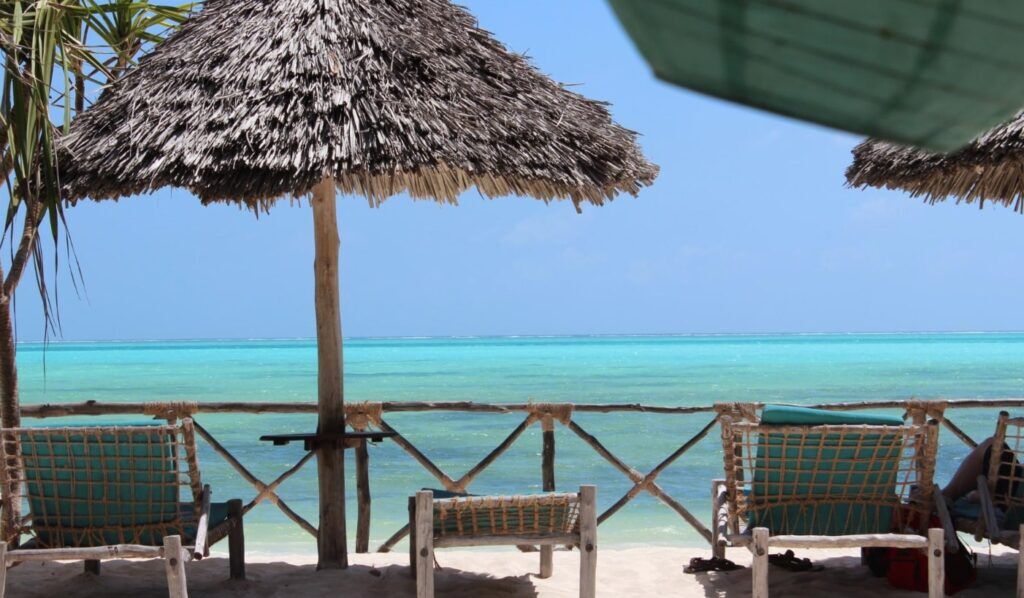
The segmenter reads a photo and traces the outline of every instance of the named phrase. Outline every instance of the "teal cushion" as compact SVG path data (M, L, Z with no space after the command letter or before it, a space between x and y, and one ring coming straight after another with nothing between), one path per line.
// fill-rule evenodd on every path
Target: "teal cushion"
M179 520L179 489L174 457L175 437L164 429L126 431L113 428L99 436L82 434L67 426L58 429L50 428L22 431L21 441L32 526L41 544L53 546L89 546L127 542L145 544L159 544L169 525Z
M767 526L773 534L827 535L891 532L894 509L901 502L897 493L898 473L903 445L899 435L848 432L841 435L759 433L751 491L750 527ZM903 425L903 420L898 417L868 414L848 413L781 405L768 405L763 409L761 421L762 425ZM849 502L842 501L844 497L857 497Z
M762 410L761 419L761 424L778 425L903 425L904 421L901 417L893 415L867 413L856 411L841 411L818 409L789 405L765 405Z

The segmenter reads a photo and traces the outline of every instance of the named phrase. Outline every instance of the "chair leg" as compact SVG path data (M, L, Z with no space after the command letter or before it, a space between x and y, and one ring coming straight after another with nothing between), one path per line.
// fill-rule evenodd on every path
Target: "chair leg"
M180 536L175 535L165 537L163 542L165 568L168 582L169 598L188 598L187 587L181 542Z
M1018 546L1018 564L1017 581L1016 594L1017 598L1024 598L1024 523L1019 527L1020 543ZM2 598L2 594L0 594L0 598Z
M753 589L752 594L753 598L769 598L768 581L768 548L769 530L766 528L755 528L753 531L753 543L752 548L753 552L752 575L752 579Z
M540 548L540 565L538 577L542 579L550 578L553 573L553 551L554 547L551 545L542 545Z
M416 499L414 495L408 498L408 509L409 521L408 525L409 533L409 554L410 574L415 580L417 568L417 551L418 549L416 527Z
M928 529L928 572L929 576L928 585L929 598L941 598L945 596L944 563L944 551L945 547L944 538L944 531L940 528Z
M596 486L580 486L579 526L580 536L580 598L595 598L596 594L597 551L598 544L597 539Z
M84 573L90 573L95 575L99 575L101 571L101 560L94 560L90 559L84 561Z
M0 598L4 598L6 582L6 571L7 569L6 562L7 542L0 542Z
M428 491L421 491L416 494L415 532L416 558L415 568L416 574L417 598L434 598L434 585L433 522L433 493Z
M231 523L231 528L228 535L229 559L229 577L233 580L245 580L245 565L244 534L242 504L241 499L234 499L227 502L228 518Z

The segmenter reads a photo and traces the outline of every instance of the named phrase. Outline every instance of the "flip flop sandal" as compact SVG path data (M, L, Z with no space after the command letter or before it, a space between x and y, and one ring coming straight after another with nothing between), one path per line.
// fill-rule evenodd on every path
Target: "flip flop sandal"
M713 557L709 559L699 557L695 557L690 560L689 565L684 568L684 572L690 574L713 571L731 571L744 568L724 558Z
M797 558L792 550L788 550L783 554L770 554L768 558L770 564L780 567L789 571L797 572L816 571L824 570L824 567L814 565L809 558Z

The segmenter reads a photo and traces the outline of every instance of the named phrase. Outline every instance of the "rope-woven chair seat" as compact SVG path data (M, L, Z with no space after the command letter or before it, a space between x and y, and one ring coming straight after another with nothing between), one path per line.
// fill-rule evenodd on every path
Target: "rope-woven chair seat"
M437 537L454 536L466 537L477 536L514 536L536 534L570 534L578 531L579 498L577 493L490 497L476 497L472 496L448 498L434 501L434 532Z

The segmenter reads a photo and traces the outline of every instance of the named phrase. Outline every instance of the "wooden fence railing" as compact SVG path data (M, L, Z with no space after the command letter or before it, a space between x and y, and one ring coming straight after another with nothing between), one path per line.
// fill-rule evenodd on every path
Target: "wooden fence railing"
M346 404L346 425L357 431L373 429L394 433L393 441L449 492L466 492L476 478L505 453L533 423L541 425L543 444L541 463L542 486L545 491L555 490L556 427L561 427L573 433L631 482L631 488L597 518L600 525L643 492L647 492L669 507L710 543L712 533L690 510L657 483L657 478L710 432L717 424L720 411L735 412L736 404L672 407L631 404L599 404L541 403L487 404L468 402L382 402ZM258 478L211 434L201 423L202 414L227 413L265 414L317 414L317 405L311 402L273 403L245 402L103 403L91 401L82 403L22 406L22 418L33 418L141 414L172 421L185 417L193 418L198 435L245 480L256 490L256 495L242 508L245 514L262 502L272 503L302 529L316 538L317 528L293 510L277 493L278 487L306 465L316 455L315 451L307 451L295 464L268 483ZM402 412L452 412L522 414L524 418L496 447L459 477L451 476L384 419L386 414ZM572 418L575 413L620 413L624 412L685 416L711 416L700 429L647 473L643 473L622 460ZM1004 410L1024 407L1024 398L1001 399L895 400L811 405L815 407L837 410L900 409L906 418L922 421L926 418L935 418L950 432L969 447L978 443L949 418L950 411L960 409L983 409ZM365 443L354 444L358 511L356 537L356 552L369 551L371 502L369 458ZM403 526L377 549L386 553L408 534L408 526ZM742 404L743 409L758 409L762 404Z

